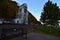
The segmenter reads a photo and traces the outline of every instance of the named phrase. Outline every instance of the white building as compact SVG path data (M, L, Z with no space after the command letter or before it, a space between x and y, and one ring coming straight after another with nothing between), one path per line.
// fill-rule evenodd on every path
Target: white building
M58 20L58 23L60 27L60 20Z
M58 20L58 24L57 28L60 28L60 20Z
M23 3L25 4L22 4L19 8L17 15L16 13L16 18L14 19L14 23L19 24L28 24L28 13L27 8L27 4Z
M4 20L5 19L0 18L0 24L2 24Z

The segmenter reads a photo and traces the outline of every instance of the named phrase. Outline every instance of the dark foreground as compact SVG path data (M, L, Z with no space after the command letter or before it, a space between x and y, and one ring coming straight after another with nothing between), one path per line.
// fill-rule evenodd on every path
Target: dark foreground
M10 40L60 40L60 38L58 37L51 36L44 34L36 33L32 32L32 33L27 34L27 39L26 39L23 37L24 38L18 37L11 39Z
M27 40L60 40L60 38L58 37L50 36L45 34L35 33L31 32L33 33L29 33L27 36Z
M9 30L8 33L5 34L7 35L8 38L8 35L11 35L11 36L9 36L9 38L7 40L60 40L60 38L57 37L51 36L45 34L36 33L31 31L33 31L33 28L36 28L37 26L34 25L0 25L1 28L0 29L3 29L3 28L6 29L7 28ZM24 29L23 31L22 30L20 30L21 27L23 27ZM23 33L24 34L26 33L26 35L21 35ZM26 29L28 30L25 32ZM7 30L4 33L7 32ZM5 40L5 39L2 39L2 40ZM15 34L14 36L13 34ZM18 34L17 36L16 34ZM0 31L1 34L1 31ZM25 28L27 28L25 29ZM15 29L17 29L15 30ZM10 30L11 29L11 30ZM13 35L13 36L12 36Z

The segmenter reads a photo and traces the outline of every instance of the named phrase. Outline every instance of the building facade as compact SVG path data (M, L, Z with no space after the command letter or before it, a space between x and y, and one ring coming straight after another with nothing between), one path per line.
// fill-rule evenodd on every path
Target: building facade
M19 24L28 24L28 15L27 4L25 3L23 4L19 7L18 13L16 14L16 18L14 19L14 23Z

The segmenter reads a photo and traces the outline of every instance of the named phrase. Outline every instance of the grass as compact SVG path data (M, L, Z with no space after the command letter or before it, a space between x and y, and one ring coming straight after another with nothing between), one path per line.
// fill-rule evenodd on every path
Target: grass
M44 26L38 29L35 29L34 32L37 32L46 34L55 36L60 37L60 29L55 27L48 26Z

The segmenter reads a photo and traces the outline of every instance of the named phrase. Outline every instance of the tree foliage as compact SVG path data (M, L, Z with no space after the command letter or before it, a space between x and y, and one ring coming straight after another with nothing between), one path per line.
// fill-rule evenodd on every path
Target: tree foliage
M40 19L43 23L52 24L50 25L55 25L57 22L59 18L58 18L60 13L59 10L60 10L58 6L57 7L57 3L52 3L52 1L47 1L49 2L46 2L44 6L43 11L41 14L41 19Z
M1 17L8 20L14 18L15 18L16 14L18 10L17 3L13 1L9 0L0 0L0 17Z

